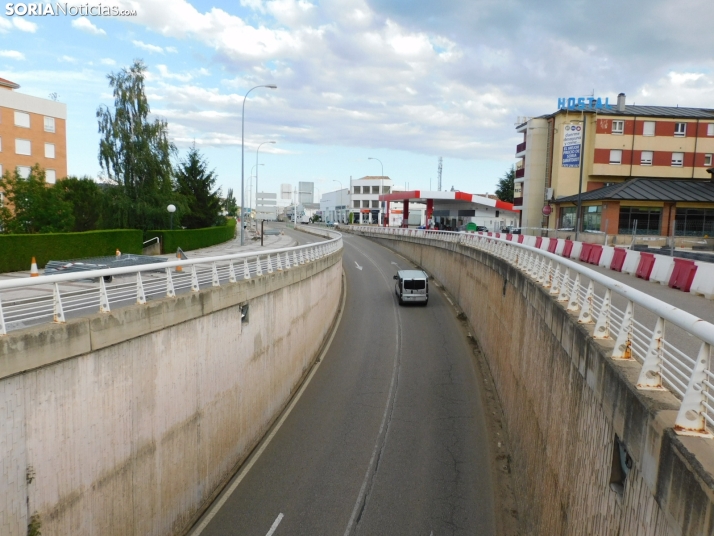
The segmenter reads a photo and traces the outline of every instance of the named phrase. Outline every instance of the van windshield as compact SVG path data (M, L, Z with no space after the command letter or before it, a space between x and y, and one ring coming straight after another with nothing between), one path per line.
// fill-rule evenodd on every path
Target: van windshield
M426 288L426 281L422 279L423 280L410 280L406 279L404 282L404 290L422 290Z

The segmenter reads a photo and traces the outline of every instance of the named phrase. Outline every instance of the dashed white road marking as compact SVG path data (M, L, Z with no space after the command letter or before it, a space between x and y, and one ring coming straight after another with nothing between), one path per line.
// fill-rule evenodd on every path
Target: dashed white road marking
M272 536L277 528L281 521L284 516L283 513L280 513L275 520L270 529L266 535L267 536Z

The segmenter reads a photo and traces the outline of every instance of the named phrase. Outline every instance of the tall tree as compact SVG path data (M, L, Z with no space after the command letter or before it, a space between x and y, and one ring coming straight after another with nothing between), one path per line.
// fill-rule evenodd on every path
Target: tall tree
M234 196L233 189L228 189L226 197L224 200L224 205L223 207L227 214L235 218L238 214L238 206L236 198Z
M73 207L74 223L73 231L78 232L88 231L97 229L100 220L102 204L102 193L97 183L91 178L86 176L81 178L71 176L58 182L55 187L60 189L63 193L64 200L70 203Z
M175 171L176 183L176 190L185 200L188 211L180 216L181 225L188 228L201 228L213 226L222 223L220 188L214 190L217 179L214 171L208 171L208 165L205 159L194 145L189 151L186 158L180 162Z
M68 232L72 230L74 223L72 205L64 199L63 190L57 185L47 185L45 171L35 164L27 178L22 178L16 170L14 172L6 171L0 180L0 190L4 191L7 202L0 209L0 221L2 225L3 232L20 234L29 233L43 233Z
M515 168L511 167L499 180L495 192L499 200L511 203L513 203L514 199Z
M114 113L106 106L100 106L97 110L98 128L101 136L99 150L99 162L109 181L118 187L112 211L109 215L112 219L109 226L148 229L164 228L168 222L166 207L173 199L171 178L172 174L171 156L176 150L174 144L169 141L167 121L160 119L149 120L150 109L144 86L146 67L142 60L135 60L131 67L107 76L114 98Z

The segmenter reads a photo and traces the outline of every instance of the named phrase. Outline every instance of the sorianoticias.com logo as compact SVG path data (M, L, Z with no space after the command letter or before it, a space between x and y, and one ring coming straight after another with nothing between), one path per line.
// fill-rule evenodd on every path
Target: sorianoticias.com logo
M131 10L123 9L117 6L98 4L38 3L7 3L5 6L5 15L8 16L80 16L136 16L136 10Z

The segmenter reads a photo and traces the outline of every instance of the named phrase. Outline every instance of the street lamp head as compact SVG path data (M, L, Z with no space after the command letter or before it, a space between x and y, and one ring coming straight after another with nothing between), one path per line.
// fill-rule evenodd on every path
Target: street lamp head
M264 87L272 89L277 89L277 86L275 85L265 85Z
M176 209L175 205L171 204L170 203L167 207L167 211L170 213L174 213L176 210Z
M277 142L275 141L269 141L266 143L274 144Z

